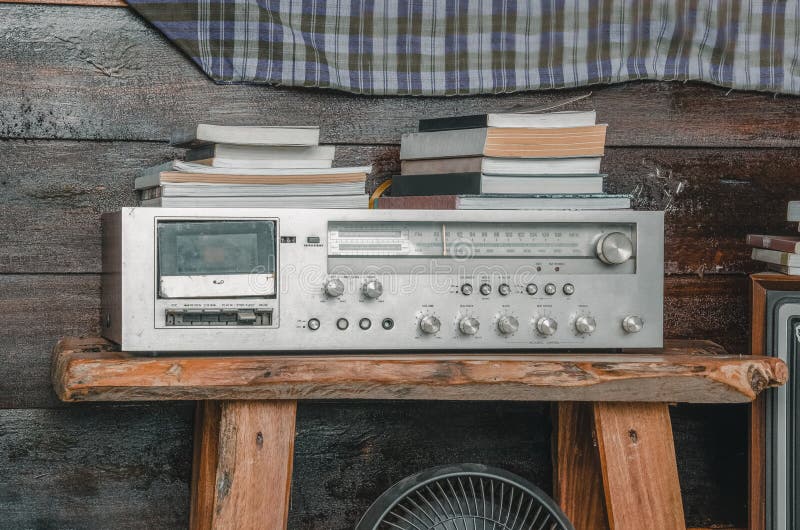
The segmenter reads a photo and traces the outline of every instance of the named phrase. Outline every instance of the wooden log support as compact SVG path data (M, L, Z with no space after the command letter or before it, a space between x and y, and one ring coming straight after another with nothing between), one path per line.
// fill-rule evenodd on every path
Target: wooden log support
M751 402L764 388L781 385L786 379L786 365L777 358L721 355L721 347L705 341L669 341L664 349L617 354L508 353L353 355L281 355L148 357L116 352L110 343L96 339L62 339L53 357L52 380L57 393L63 401L106 401L240 399L392 399L570 401L627 401L717 403Z
M198 404L194 453L190 523L191 530L256 529L285 529L288 516L295 430L296 401L205 401Z
M677 465L669 413L667 403L594 403L594 419L608 518L612 530L637 530L648 528L663 530L685 530L684 514L677 471Z

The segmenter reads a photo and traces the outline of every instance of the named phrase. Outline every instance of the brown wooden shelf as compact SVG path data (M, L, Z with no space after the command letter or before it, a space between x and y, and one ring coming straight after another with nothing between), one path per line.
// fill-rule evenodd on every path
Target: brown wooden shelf
M662 350L639 350L618 354L565 353L367 354L331 355L142 356L116 351L114 345L100 338L65 338L58 343L53 356L52 379L57 393L63 401L211 400L270 399L391 399L662 402L730 403L752 401L763 389L783 384L788 376L785 363L771 357L727 355L721 347L708 341L668 341Z

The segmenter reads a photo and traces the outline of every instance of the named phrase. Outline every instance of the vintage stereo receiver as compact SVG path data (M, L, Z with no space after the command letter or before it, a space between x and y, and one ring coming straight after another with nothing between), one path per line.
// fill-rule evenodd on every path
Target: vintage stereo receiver
M129 351L481 350L514 349L606 349L662 346L663 280L663 213L622 210L596 211L475 211L126 208L103 217L103 334Z

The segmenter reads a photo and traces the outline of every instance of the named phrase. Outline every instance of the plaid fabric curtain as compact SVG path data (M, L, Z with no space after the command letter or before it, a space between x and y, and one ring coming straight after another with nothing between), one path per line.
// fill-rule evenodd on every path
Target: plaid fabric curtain
M800 94L800 0L279 0L128 0L130 5L151 22L198 64L207 75L219 83L258 83L331 88L365 94L440 95L496 93L618 82L637 79L700 80L731 88Z

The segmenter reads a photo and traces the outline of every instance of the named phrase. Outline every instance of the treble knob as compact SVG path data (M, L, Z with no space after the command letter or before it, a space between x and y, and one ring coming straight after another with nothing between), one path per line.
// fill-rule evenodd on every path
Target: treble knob
M460 320L459 325L459 329L463 334L468 335L474 335L478 332L480 325L479 321L473 317L465 317Z
M586 335L593 333L596 329L596 323L595 319L591 316L586 315L578 317L575 322L575 328L578 333Z
M380 281L376 280L370 280L365 282L362 288L362 291L365 296L371 299L375 299L381 296L383 291L382 285Z
M427 315L421 319L419 323L419 327L422 332L426 334L435 334L441 329L441 324L440 320L436 317L432 315Z
M626 235L620 232L612 232L603 236L598 240L596 250L597 257L603 262L610 265L617 265L625 262L633 256L633 244L630 238Z
M519 329L519 324L518 319L513 316L508 315L502 317L498 320L497 325L498 330L501 334L508 335L515 333Z
M333 298L341 296L344 293L345 287L342 281L337 278L329 278L324 287L325 294L329 297Z
M550 317L542 317L537 320L536 324L536 328L539 333L545 336L552 336L557 330L558 326L556 320Z

